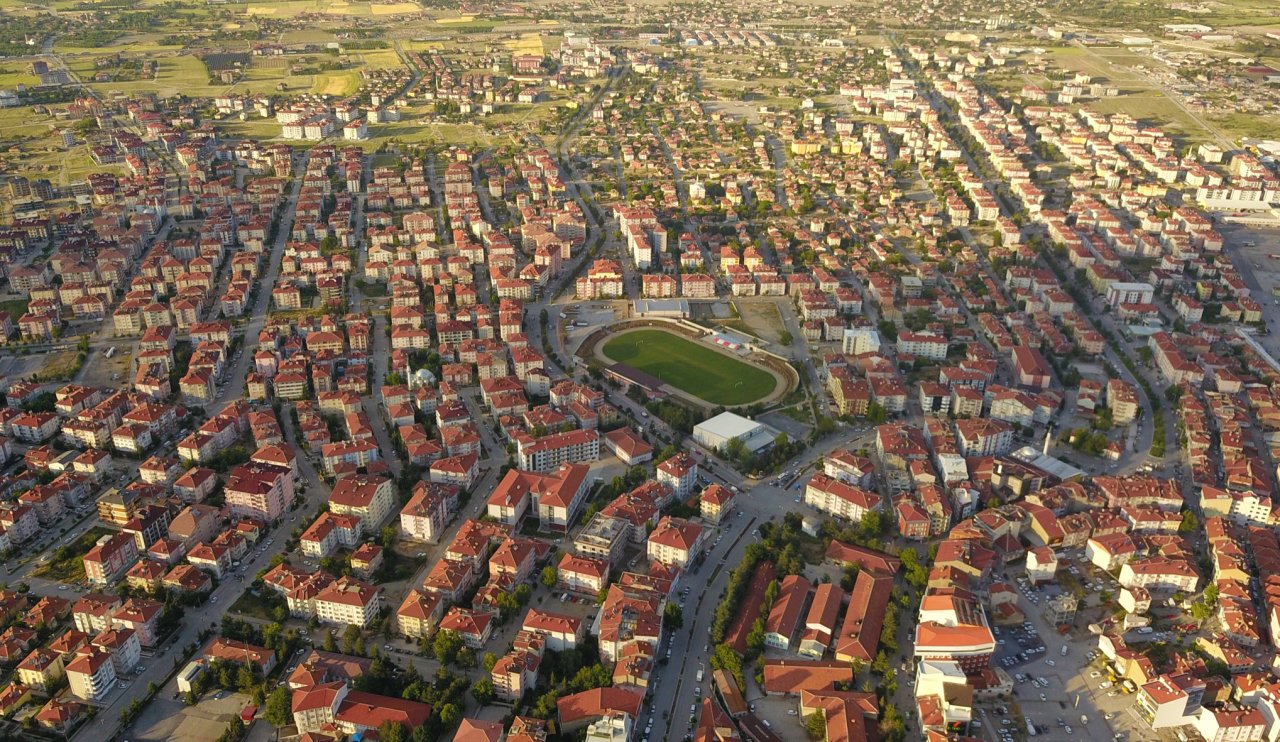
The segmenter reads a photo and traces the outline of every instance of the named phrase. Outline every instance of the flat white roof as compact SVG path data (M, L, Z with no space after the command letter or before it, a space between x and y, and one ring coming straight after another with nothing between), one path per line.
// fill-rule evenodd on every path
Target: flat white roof
M762 424L731 412L724 412L695 426L698 429L708 434L726 439L748 435L763 427Z

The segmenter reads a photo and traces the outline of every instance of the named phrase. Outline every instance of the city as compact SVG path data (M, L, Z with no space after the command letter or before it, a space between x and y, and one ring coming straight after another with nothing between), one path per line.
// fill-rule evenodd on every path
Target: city
M865 3L543 3L480 6L444 0L0 0L0 738L30 740L609 742L1255 741L1280 739L1280 142L1280 17L1266 0Z

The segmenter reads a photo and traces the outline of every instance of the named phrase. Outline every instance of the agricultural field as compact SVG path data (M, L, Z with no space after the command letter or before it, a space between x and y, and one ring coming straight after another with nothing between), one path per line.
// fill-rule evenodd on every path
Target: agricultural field
M635 330L611 339L604 344L603 353L612 360L623 363L658 377L671 386L712 404L721 405L739 405L754 402L773 392L778 384L772 374L753 365L736 360L725 354L662 330Z
M336 17L371 18L420 13L423 9L417 3L409 2L380 3L346 2L342 0L286 0L282 2L249 3L244 10L246 15L255 17L290 18L305 14L322 14Z

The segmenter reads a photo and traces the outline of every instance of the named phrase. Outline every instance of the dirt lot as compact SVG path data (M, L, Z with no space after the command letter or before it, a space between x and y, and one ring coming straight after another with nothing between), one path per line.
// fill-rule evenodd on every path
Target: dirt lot
M735 302L735 306L740 314L741 320L747 330L760 337L772 343L779 343L781 334L784 330L782 319L776 304L771 302Z
M161 695L152 701L134 726L134 733L129 738L143 742L160 742L170 740L177 742L215 742L232 719L250 701L247 696L235 693L221 693L222 699L217 698L218 692L211 692L205 696L199 704L189 707L179 701Z
M45 359L44 355L31 355L25 356L15 355L0 356L0 377L7 377L10 381L29 378L40 371Z
M103 350L94 350L89 356L85 363L85 368L82 378L82 383L88 386L107 387L117 387L122 385L122 380L128 380L132 357L131 352L120 347L111 359L106 358ZM120 374L118 379L112 378L116 374Z

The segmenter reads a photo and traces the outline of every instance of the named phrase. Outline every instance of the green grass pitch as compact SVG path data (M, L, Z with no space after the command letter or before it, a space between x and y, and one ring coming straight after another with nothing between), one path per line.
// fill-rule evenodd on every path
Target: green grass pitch
M776 379L768 372L667 332L658 330L638 330L621 335L606 342L602 352L612 360L629 365L658 377L668 384L712 404L735 405L752 403L771 393L776 388Z

